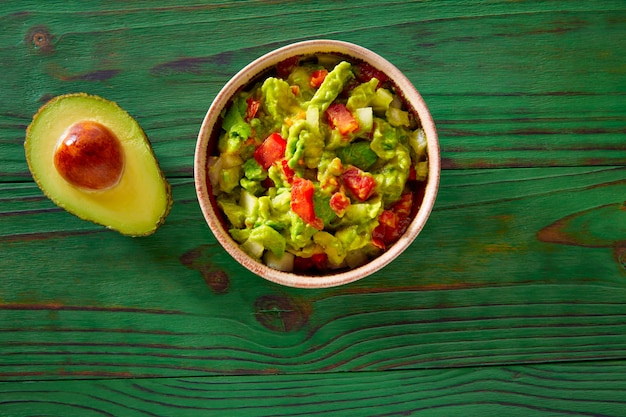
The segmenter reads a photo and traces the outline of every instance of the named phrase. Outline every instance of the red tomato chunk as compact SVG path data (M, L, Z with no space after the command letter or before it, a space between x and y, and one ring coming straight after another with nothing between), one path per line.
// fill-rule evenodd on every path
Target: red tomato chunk
M392 206L391 210L399 216L409 216L411 212L413 201L413 194L409 192L402 194L401 198Z
M343 216L343 215L347 209L351 204L350 200L344 193L340 192L335 192L331 197L329 204L332 210L339 216Z
M376 184L375 179L358 168L354 167L350 167L342 173L341 178L344 184L356 198L362 201L366 201L374 193Z
M407 229L411 221L410 216L413 200L413 194L409 192L403 194L400 199L392 206L390 210L384 210L379 217L379 224L374 230L372 234L372 240L373 244L382 249L386 249L390 245L397 241Z
M326 270L328 267L328 258L326 253L317 253L319 254L314 254L310 257L306 258L302 257L295 257L294 262L294 270L297 272L305 272L313 270L322 271Z
M246 101L247 105L245 121L248 122L255 117L258 110L260 106L260 100L258 100L253 97L249 97Z
M291 191L291 209L307 223L311 225L317 229L322 230L324 226L322 219L318 218L315 212L313 198L315 189L312 181L295 176L297 177L294 177Z
M276 161L284 157L287 143L286 140L276 133L273 133L265 139L265 141L255 150L254 155L255 160L266 170Z
M316 70L311 73L311 75L309 83L311 87L315 88L319 88L325 79L328 74L328 70L324 69L319 69L321 70Z
M295 171L290 167L289 168L288 161L284 158L281 162L283 170L284 173L286 178L289 183L292 183L295 175Z
M337 129L343 136L354 132L358 130L359 126L358 122L344 104L340 103L332 103L326 111L326 116L331 128Z

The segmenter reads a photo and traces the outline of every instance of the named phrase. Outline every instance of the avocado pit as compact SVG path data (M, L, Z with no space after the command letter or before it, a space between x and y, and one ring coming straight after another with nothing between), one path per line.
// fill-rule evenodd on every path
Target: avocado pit
M74 186L88 191L99 191L108 189L118 184L124 169L124 155L120 141L107 127L97 122L85 120L77 122L71 126L63 133L55 150L54 157L54 165L59 174L68 182Z

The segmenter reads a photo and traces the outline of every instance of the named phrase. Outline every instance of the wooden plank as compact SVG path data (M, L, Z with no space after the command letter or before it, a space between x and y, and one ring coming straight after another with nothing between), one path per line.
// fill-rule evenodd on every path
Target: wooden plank
M1 380L76 378L179 376L418 369L592 359L620 359L626 357L626 262L624 197L626 188L625 167L576 167L566 168L444 170L440 193L432 217L415 243L396 262L368 278L348 286L322 290L297 290L270 284L239 267L216 242L204 222L196 202L191 179L173 180L175 202L171 216L155 235L139 239L127 238L75 218L46 201L33 184L0 184L0 367Z
M305 416L317 415L350 416L393 416L404 415L427 416L457 415L556 416L623 416L626 405L626 365L622 362L547 364L527 366L444 369L416 371L370 372L256 376L185 378L127 379L101 381L75 381L0 383L0 413L5 416L20 417L39 415L123 416L134 417L174 415L179 416Z
M168 176L191 176L192 154L200 123L214 96L233 74L251 60L276 47L298 40L325 37L355 42L379 52L402 69L424 95L439 127L445 168L613 165L626 164L624 97L626 93L626 12L623 1L581 2L548 1L531 3L496 1L488 3L364 1L347 4L331 1L291 3L289 13L281 3L253 1L232 3L216 2L203 5L170 3L155 5L132 2L87 6L80 2L3 2L0 8L0 63L2 100L0 104L0 178L7 182L30 178L22 150L24 130L39 106L52 96L81 90L116 101L136 117L154 143L155 150ZM288 19L290 31L260 29L283 27Z

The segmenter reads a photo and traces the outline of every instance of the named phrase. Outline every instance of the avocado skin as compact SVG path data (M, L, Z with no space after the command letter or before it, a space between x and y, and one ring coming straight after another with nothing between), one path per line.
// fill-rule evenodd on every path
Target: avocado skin
M40 107L27 128L24 145L27 164L35 182L47 198L68 212L84 220L101 225L127 236L136 237L152 235L164 222L171 210L173 203L171 187L160 167L148 137L137 121L116 103L98 96L85 93L72 93L56 96ZM126 155L126 165L120 183L104 191L85 191L73 186L63 179L52 163L55 148L61 137L58 132L63 132L73 124L86 119L96 120L114 131L121 143ZM141 195L147 188L151 191L149 195ZM150 184L146 183L146 175L151 175Z

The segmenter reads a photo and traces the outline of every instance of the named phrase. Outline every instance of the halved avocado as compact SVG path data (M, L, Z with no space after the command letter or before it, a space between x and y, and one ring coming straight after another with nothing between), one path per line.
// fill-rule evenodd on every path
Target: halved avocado
M144 236L155 232L168 215L172 205L171 188L160 168L148 139L138 123L124 110L115 103L100 97L82 93L59 96L51 100L38 110L26 132L25 149L27 162L34 179L46 196L59 206L78 217L107 227L128 236Z

